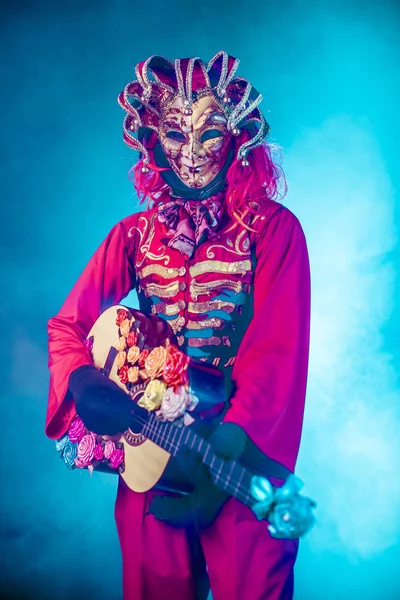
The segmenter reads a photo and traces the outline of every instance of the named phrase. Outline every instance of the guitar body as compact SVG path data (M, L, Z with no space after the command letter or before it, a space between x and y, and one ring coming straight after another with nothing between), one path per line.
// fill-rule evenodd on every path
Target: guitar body
M142 433L129 430L121 435L111 438L115 441L122 442L124 449L124 469L120 474L129 488L136 492L145 492L156 487L165 491L171 491L179 493L189 493L192 489L180 473L173 461L170 462L171 454L147 438ZM126 307L118 305L113 306L102 313L88 334L93 343L92 350L94 365L114 382L131 397L133 402L138 402L143 395L147 382L142 381L128 386L120 381L116 361L119 332L116 323L117 311ZM152 340L148 339L150 332L143 336L142 346L151 350L165 341L166 322L158 317L150 316L151 322L158 329ZM194 415L195 421L190 427L199 432L203 437L208 437L221 420L218 414L206 420ZM223 377L220 375L213 379L212 374L209 383L208 397L215 397L215 404L223 408L224 395ZM133 309L128 309L132 314L139 317L143 314ZM172 341L174 337L168 325L167 336ZM203 367L208 377L210 369ZM103 466L98 470L109 470ZM197 377L203 377L201 370ZM138 329L142 324L138 320Z

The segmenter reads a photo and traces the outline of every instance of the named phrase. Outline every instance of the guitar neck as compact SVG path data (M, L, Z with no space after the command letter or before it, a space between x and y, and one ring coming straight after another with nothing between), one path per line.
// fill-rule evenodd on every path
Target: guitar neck
M199 453L202 458L202 462L209 467L214 484L250 507L254 504L254 499L250 493L253 474L247 469L235 461L222 459L215 454L211 445L203 438L188 427L184 426L179 427L170 423L159 421L153 413L142 430L142 434L175 457L184 446Z

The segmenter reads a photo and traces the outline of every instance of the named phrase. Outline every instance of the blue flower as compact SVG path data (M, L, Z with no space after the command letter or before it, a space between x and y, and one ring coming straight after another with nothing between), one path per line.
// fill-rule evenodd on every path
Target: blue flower
M302 536L310 530L316 520L311 509L316 506L315 502L310 499L299 494L294 494L284 501L278 501L274 506L268 517L270 523L268 529L272 537L280 539L296 539Z
M58 452L62 452L62 451L69 440L69 438L67 434L65 434L65 435L57 440L56 439L55 446L56 444L56 449Z
M292 498L298 495L304 484L299 478L292 474L291 474L280 488L277 488L275 492L275 502L284 502L291 501Z
M77 456L77 450L78 444L72 443L67 435L67 440L64 444L60 453L60 457L64 462L69 469L75 469L75 459Z
M274 489L268 479L257 476L253 476L251 484L251 495L256 501L251 507L257 518L259 520L267 518L268 513L274 500Z
M260 501L255 503L251 506L251 510L253 511L255 515L258 520L264 520L268 519L268 514L270 510L271 506L271 502L269 501Z

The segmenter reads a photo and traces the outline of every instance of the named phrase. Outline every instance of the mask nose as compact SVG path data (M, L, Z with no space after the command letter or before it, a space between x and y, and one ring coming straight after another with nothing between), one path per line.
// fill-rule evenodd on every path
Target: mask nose
M191 162L195 163L197 158L204 159L206 156L206 152L201 143L199 138L196 133L190 136L189 149L189 157Z

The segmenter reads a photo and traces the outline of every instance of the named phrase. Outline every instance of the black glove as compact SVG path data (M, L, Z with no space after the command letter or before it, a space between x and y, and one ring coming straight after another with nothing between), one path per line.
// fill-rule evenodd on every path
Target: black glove
M137 408L127 394L112 381L102 374L92 365L80 366L69 375L69 388L74 398L77 413L87 428L97 434L110 436L126 431L133 422L132 410Z
M213 485L209 469L201 461L201 456L194 451L187 449L182 449L176 457L179 468L190 482L196 487L193 493L181 497L157 496L151 502L148 512L158 519L177 527L186 527L194 523L198 528L203 529L211 525L229 496L226 492Z

